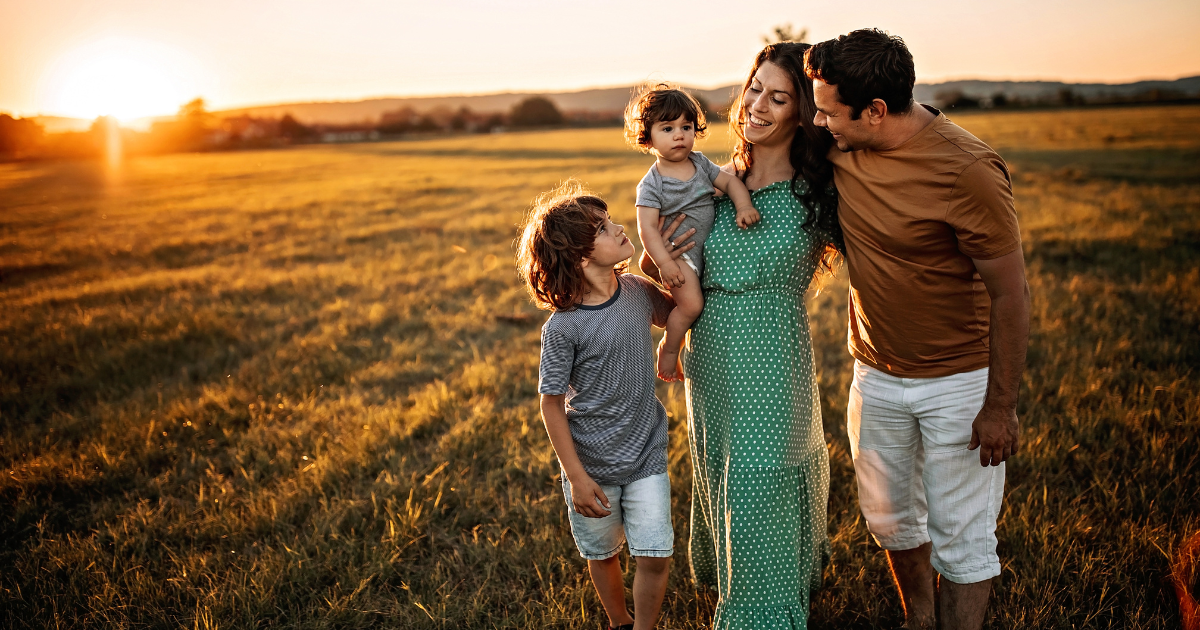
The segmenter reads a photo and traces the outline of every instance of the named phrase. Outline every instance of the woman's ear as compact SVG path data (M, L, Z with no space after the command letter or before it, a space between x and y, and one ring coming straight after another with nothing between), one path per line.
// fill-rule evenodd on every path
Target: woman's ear
M583 257L580 264L582 268L586 268L589 264L590 262L588 258L587 257Z

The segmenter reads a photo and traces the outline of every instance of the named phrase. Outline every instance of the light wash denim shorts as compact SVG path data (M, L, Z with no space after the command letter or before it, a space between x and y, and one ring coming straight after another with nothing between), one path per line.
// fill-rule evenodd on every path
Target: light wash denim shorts
M622 486L600 485L609 502L611 514L600 518L587 517L576 512L572 504L570 484L565 473L561 477L573 536L581 556L589 560L603 560L618 554L627 541L631 556L652 557L670 557L673 553L674 534L671 520L670 481L666 473L649 476Z

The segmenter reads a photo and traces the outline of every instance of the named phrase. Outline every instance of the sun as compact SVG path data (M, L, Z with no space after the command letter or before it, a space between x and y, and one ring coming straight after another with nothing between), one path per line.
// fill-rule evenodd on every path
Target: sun
M66 52L53 63L43 77L40 99L43 112L82 118L113 116L124 122L144 117L172 114L185 102L198 95L199 83L194 61L174 48L148 41L115 37L88 42Z

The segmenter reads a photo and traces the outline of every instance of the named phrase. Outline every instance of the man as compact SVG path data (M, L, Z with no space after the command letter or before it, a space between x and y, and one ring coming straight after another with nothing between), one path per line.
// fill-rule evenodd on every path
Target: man
M1005 461L1018 450L1017 396L1027 348L1029 300L1008 169L996 152L931 107L914 103L915 68L903 40L877 30L861 30L818 44L806 54L806 72L815 85L816 123L832 133L838 149L831 152L850 277L849 350L857 360L846 416L863 513L872 535L887 552L910 629L935 626L934 591L941 593L937 614L943 628L981 628L993 578L1001 573L994 533L1004 486Z

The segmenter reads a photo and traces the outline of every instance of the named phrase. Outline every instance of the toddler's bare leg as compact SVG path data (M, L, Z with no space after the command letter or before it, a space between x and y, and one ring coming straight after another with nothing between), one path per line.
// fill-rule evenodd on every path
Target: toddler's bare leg
M677 305L669 315L666 327L666 332L658 350L658 374L661 379L669 381L682 379L683 375L679 357L681 346L687 331L702 311L704 302L699 278L687 263L681 263L680 268L685 278L684 285L670 291Z

